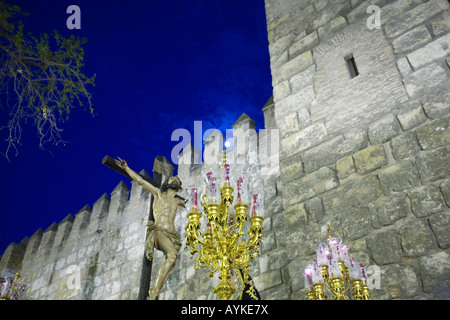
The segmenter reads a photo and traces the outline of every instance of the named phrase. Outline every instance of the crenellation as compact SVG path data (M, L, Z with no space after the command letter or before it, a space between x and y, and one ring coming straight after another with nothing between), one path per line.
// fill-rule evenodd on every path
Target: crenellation
M56 233L57 227L58 226L56 222L54 222L43 232L41 241L38 250L37 255L38 253L38 258L43 259L43 256L48 255L53 245Z
M88 228L90 220L92 215L92 211L93 211L89 205L86 205L80 210L75 214L75 218L72 226L72 230L70 235L69 237L74 240L78 239L83 232L85 230ZM94 206L94 210L96 208L95 204Z
M59 223L57 229L53 245L53 250L57 250L61 248L65 243L69 236L73 225L74 220L73 215L69 214Z
M174 167L173 165L166 157L162 156L157 156L154 161L152 172L153 172L153 177L154 181L161 181L161 184L165 182L167 179L173 175Z
M23 243L16 243L12 242L7 248L1 257L0 264L0 277L14 277L15 273L17 272L19 263L21 262L24 256L26 249L26 245Z
M109 213L118 211L118 206L119 206L123 203L127 202L129 200L130 190L126 184L125 185L124 181L120 181L119 183L111 193L111 200L109 209Z
M39 228L30 238L27 244L25 253L24 258L24 260L30 260L37 252L42 238L43 232L42 228Z

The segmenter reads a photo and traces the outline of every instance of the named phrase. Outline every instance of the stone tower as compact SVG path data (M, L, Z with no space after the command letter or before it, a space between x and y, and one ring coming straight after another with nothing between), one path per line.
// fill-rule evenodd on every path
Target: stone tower
M378 266L381 281L378 289L373 290L373 299L450 298L450 224L450 198L449 115L450 15L449 2L444 0L416 1L319 0L315 1L265 0L273 85L274 117L280 132L280 157L282 212L272 217L272 228L265 236L275 238L275 247L263 255L262 261L267 261L266 273L260 275L266 298L301 299L306 298L301 275L307 261L313 258L315 245L326 238L325 225L330 224L334 233L349 243L350 249L364 264ZM289 222L276 225L276 220Z

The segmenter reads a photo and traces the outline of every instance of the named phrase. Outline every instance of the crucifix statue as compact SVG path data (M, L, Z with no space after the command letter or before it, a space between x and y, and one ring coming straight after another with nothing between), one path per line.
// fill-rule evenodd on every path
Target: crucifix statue
M174 222L177 210L179 206L184 207L184 199L178 196L177 192L182 189L180 179L175 176L170 177L162 185L160 189L153 183L128 167L126 161L119 158L112 163L111 158L107 159L105 157L103 163L134 180L153 195L153 215L154 221L149 220L146 240L145 245L145 253L146 257L150 262L153 258L154 248L158 249L164 253L165 259L160 267L155 287L149 289L147 300L157 300L162 287L166 282L175 265L176 259L181 246L180 237L179 233L175 229Z

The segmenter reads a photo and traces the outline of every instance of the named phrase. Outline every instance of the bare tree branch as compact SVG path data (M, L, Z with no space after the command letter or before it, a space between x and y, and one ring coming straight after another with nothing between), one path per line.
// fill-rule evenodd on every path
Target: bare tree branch
M24 16L19 7L6 4L0 1L0 95L4 97L0 102L0 106L7 110L9 118L6 124L0 127L0 132L6 132L6 140L7 146L4 155L9 161L9 153L14 150L17 157L22 137L22 125L29 122L36 128L39 139L39 145L42 149L46 143L58 144L62 142L61 135L62 130L61 124L69 119L71 110L80 106L88 107L93 115L91 96L86 87L90 85L94 86L95 75L88 78L82 71L84 64L84 52L83 45L87 40L74 37L64 38L55 30L51 36L44 34L37 38L29 33L25 35L23 31L23 25L19 19Z

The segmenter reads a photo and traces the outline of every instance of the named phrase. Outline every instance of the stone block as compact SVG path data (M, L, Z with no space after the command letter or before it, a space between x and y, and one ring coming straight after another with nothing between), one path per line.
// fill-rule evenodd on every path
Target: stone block
M415 7L408 11L398 15L394 18L387 20L384 24L384 30L386 34L389 38L393 38L398 36L410 29L411 29L421 24L433 16L445 10L449 7L448 1L442 0L432 0Z
M431 95L431 99L424 101L424 105L423 106L426 114L429 118L433 119L437 119L447 115L450 113L450 92L446 92L442 94L438 96L437 96L433 94Z
M433 33L435 37L439 37L444 35L450 32L450 12L448 11L447 11L443 13L443 15L431 22L431 26Z
M329 36L331 36L337 31L343 28L347 25L347 21L344 17L340 16L339 16L330 21L329 23L324 26L323 26L318 29L318 33L320 38L323 39Z
M295 37L295 35L293 34L288 34L284 36L273 42L269 44L269 51L270 57L278 56L289 47L290 44Z
M382 145L374 145L360 151L356 152L353 156L354 162L355 160L355 165L357 172L361 174L365 174L381 167L387 164L387 159L386 154Z
M423 94L433 90L438 89L447 90L448 86L448 77L447 72L441 64L433 63L414 72L408 76L404 78L404 82L405 86L407 92L410 97L417 97Z
M346 156L350 155L363 148L367 145L367 139L365 134L363 131L351 130L343 136L341 135L324 142L317 146L305 151L303 155L304 165L305 172L309 173L327 165L335 165L336 161Z
M422 126L416 129L416 133L417 137L422 149L426 150L435 149L439 147L449 145L450 143L450 116L444 117L446 118L437 119Z
M419 153L421 149L417 141L415 134L412 132L405 132L405 133L396 137L392 138L390 144L393 155L396 160L401 160L409 158L414 156Z
M430 225L433 232L436 237L438 245L441 249L446 249L450 247L450 212L444 212L433 215L429 219Z
M336 162L336 167L337 175L339 179L343 179L347 178L350 174L355 172L355 168L354 161L352 156L347 156L340 159Z
M268 252L276 248L276 246L275 233L266 234L268 233L266 231L264 234L264 241L262 241L261 246L261 252L264 253ZM266 228L263 229L266 230Z
M371 230L371 222L369 210L367 207L356 207L358 208L353 208L344 212L340 215L341 219L341 224L343 233L345 238L351 240L355 240L367 235Z
M383 188L384 194L389 195L393 192L397 192L405 190L410 188L415 187L420 185L420 180L413 162L409 161L402 161L404 162L397 163L381 170L378 174L379 179Z
M298 117L299 127L301 128L305 128L311 124L311 121L310 114L307 108L305 107L303 108L301 108L298 112Z
M325 125L322 123L315 123L281 140L281 144L282 152L288 157L321 143L327 138L327 131Z
M265 297L271 297L272 300L289 300L291 295L291 289L290 285L284 283L282 284L262 292L262 296ZM256 313L256 309L254 306L252 307L249 306L249 314L251 313L250 312L255 314ZM283 272L282 275L283 277Z
M421 257L419 261L422 278L423 289L425 292L433 294L433 297L437 299L448 299L450 290L450 255L445 252L441 252L428 256Z
M425 217L437 212L444 210L445 206L438 188L431 185L421 187L417 188L408 192L408 196L411 202L412 211L416 217Z
M420 4L421 4L421 1L415 0L404 0L402 1L396 1L389 3L388 3L382 7L381 22L383 26L387 21L397 18L406 12ZM372 2L370 3L377 4L373 2ZM370 0L365 0L368 1Z
M420 276L413 266L401 264L393 264L381 267L381 272L380 276L382 285L380 290L373 290L371 299L378 300L378 299L383 300L397 299L414 298L420 293L421 287Z
M303 108L308 107L311 103L315 97L314 86L309 86L304 88L298 92L294 94L289 95L290 93L290 88L287 96L282 100L276 103L275 110L275 117L277 122L284 117L289 114L293 112L297 112ZM275 88L274 93L275 95Z
M360 179L352 180L342 185L336 189L325 193L322 197L326 215L327 214L334 214L338 212L349 210L353 207L358 207L366 205L382 195L382 190L379 182L376 176L368 176Z
M290 79L291 77L304 70L311 66L313 63L312 51L308 50L289 61L281 66L281 76L285 79Z
M450 175L450 167L448 163L450 156L449 147L444 147L430 151L420 152L416 158L417 168L422 181L426 182L449 177Z
M397 60L397 66L402 76L405 77L411 74L413 71L406 57L402 57Z
M403 113L397 115L398 120L403 130L408 130L419 125L423 123L427 120L427 118L421 106L419 105L413 109Z
M374 234L370 235L367 239L367 244L371 252L373 260L379 265L383 265L397 262L402 259L403 255L400 243L400 238L395 230L389 229L391 230L384 231Z
M397 194L387 198L382 198L377 201L373 204L373 208L376 213L379 223L383 226L392 225L397 221L406 217L408 213L408 206L406 200L406 196L403 194Z
M327 6L328 2L328 0L317 0L315 1L314 2L314 6L316 10L317 11L319 12Z
M288 257L286 251L282 250L283 251L277 251L273 252L269 255L262 255L259 262L260 268L259 268L261 273L264 273L269 271L278 270L282 269L286 265L288 261Z
M319 16L312 21L311 26L314 30L320 27L324 26L337 17L345 14L350 11L350 2L343 0L333 0L333 5L329 5L322 9Z
M280 225L283 225L285 230L289 229L289 227L293 226L306 225L308 222L308 215L304 203L299 203L287 208L284 213L279 216L282 217L283 221ZM278 216L277 219L279 219Z
M272 30L276 28L278 26L282 24L288 20L290 16L290 12L288 12L286 13L278 16L269 22L268 20L267 27L268 30Z
M435 237L426 219L412 219L408 221L405 221L404 225L400 228L399 233L401 240L401 245L405 256L410 257L416 257L423 256L431 250L437 248L436 243Z
M369 139L372 144L379 144L383 143L387 141L398 134L400 130L399 124L394 115L390 114L386 116L369 125Z
M360 0L353 0L351 2L353 10L347 14L347 19L349 23L354 23L363 18L367 19L368 15L367 14L367 9L370 4L367 0L364 1Z
M332 189L338 186L338 182L335 175L334 171L326 167L324 167L299 179L288 183L283 184L283 206L286 208L294 204L308 199Z
M276 286L280 284L282 284L282 278L280 270L275 270L261 274L253 278L256 287L257 287L260 292L271 288Z
M450 52L450 33L443 36L426 45L426 46L408 54L407 57L413 69L418 69L425 65L430 63L436 60L440 60L444 59Z
M293 260L289 262L288 267L289 276L291 280L291 283L292 291L297 291L304 288L304 270L306 266L310 263L311 263L311 259L307 258L300 257Z
M450 179L446 179L448 180L444 180L440 185L440 189L443 195L445 201L448 207L450 207Z
M308 19L300 19L300 12L307 17L310 15L315 15L314 9L312 5L307 6L302 8L301 12L298 7L298 3L289 1L291 6L296 6L291 9L291 14L290 18L283 23L278 25L275 29L275 40L284 35L291 33L296 34L300 34L306 29ZM313 18L308 18L311 19Z
M277 241L278 247L286 249L289 254L289 259L294 259L298 257L303 257L313 255L315 252L317 244L322 241L323 243L323 234L322 234L319 226L315 224L310 224L306 225L301 225L291 228L289 232L278 232L276 236L277 236Z
M297 132L300 130L298 118L298 114L297 112L293 112L282 119L278 122L281 133L281 138L284 138Z
M303 89L307 87L314 86L314 84L315 66L312 66L290 78L289 82L293 93L299 92L303 90Z
M310 50L314 48L319 42L318 35L316 31L313 31L313 32L302 38L293 44L289 49L289 55L290 57L294 57L298 55L307 50Z
M394 52L398 54L406 53L419 48L420 47L431 40L431 36L427 29L425 25L422 25L412 30L393 40L392 44L394 48Z
M322 199L318 197L316 197L307 201L306 205L307 207L308 214L312 221L317 223L321 221L324 216L325 213L322 201Z
M286 183L297 179L303 176L304 175L303 168L303 164L301 160L301 156L298 154L292 156L288 158L282 159L280 165L281 180Z
M289 81L286 80L274 86L273 91L274 102L276 103L278 102L289 95L291 92L290 88Z
M282 198L281 196L277 196L269 200L268 203L266 201L265 208L265 216L268 217L269 217L281 212L283 209Z

